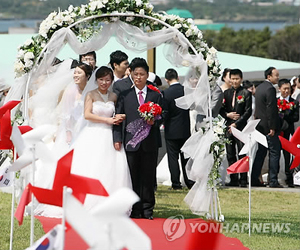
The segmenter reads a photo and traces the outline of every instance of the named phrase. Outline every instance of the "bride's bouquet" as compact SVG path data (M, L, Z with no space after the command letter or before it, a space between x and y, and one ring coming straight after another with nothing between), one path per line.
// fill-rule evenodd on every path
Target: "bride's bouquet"
M136 145L146 138L149 134L151 129L151 127L155 120L157 120L161 119L162 109L158 104L152 102L148 102L143 104L137 109L141 118L134 121L128 124L126 128L127 132L131 133L134 137L126 144L126 148L129 144L130 145L135 149Z
M162 109L159 105L152 102L148 102L143 104L139 107L138 111L142 119L143 117L145 121L156 120L162 119L161 118Z

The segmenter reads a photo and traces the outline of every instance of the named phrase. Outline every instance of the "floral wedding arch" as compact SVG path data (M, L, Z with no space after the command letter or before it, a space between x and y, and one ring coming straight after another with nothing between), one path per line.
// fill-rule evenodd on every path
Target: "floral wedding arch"
M15 66L16 77L28 76L32 82L32 79L45 72L54 58L63 46L68 42L74 51L79 54L82 54L92 50L97 50L103 47L112 35L116 35L120 43L128 49L136 51L144 51L164 43L170 44L166 57L170 62L177 66L185 66L197 68L199 75L202 92L208 80L213 86L220 74L220 66L214 48L209 48L203 39L201 31L194 25L191 19L185 19L175 15L165 15L153 12L153 6L146 0L91 0L88 4L77 7L69 6L68 10L63 11L53 12L41 23L38 35L26 41L19 49ZM29 82L27 78L27 85L25 95L28 91Z
M95 50L101 49L109 40L112 35L116 36L117 41L127 49L140 52L165 44L165 57L176 67L184 66L190 69L183 84L185 88L185 96L176 101L177 105L186 109L193 107L197 112L208 115L211 111L210 106L210 91L215 86L220 75L220 66L215 48L209 48L203 38L202 33L193 23L192 19L185 19L175 15L160 14L153 12L153 6L146 0L92 0L87 4L77 7L69 6L68 10L53 12L40 24L39 34L26 41L23 45L19 47L15 67L16 81L8 95L7 100L24 98L23 112L26 120L28 116L28 103L30 86L40 75L46 74L56 56L67 42L76 54L83 54ZM191 78L197 78L196 86L191 86ZM210 129L214 125L210 121ZM220 159L220 149L217 154Z

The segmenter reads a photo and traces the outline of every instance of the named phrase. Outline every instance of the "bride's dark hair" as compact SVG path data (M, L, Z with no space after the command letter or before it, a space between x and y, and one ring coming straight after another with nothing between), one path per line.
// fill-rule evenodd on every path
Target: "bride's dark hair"
M79 62L76 66L77 67L78 67L83 70L88 78L89 79L91 77L93 70L91 66L87 64Z
M96 79L109 75L110 75L113 82L114 78L113 72L111 68L105 66L101 66L96 72Z

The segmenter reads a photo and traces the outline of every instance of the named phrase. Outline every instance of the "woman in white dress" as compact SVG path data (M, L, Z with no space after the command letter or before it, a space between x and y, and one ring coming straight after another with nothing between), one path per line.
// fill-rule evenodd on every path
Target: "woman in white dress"
M113 73L110 68L103 66L98 69L96 73L96 80L98 88L87 93L84 104L84 117L88 122L77 138L71 146L74 150L73 160L71 172L75 174L100 180L100 181L110 195L121 187L131 187L131 180L126 158L125 152L123 148L119 151L115 150L113 145L112 128L113 125L119 125L125 119L125 115L118 115L114 116L115 109L116 95L108 90L113 80ZM84 203L86 208L90 209L104 198L92 195L88 195Z
M66 154L70 149L70 144L73 139L77 135L78 131L76 128L83 118L83 107L84 103L82 100L82 94L92 73L92 69L89 65L82 63L78 63L75 68L73 75L73 82L68 84L64 91L63 91L61 99L57 107L54 112L57 114L59 124L54 144L49 146L52 150L53 154L56 156L57 160ZM44 165L36 168L35 186L43 188L51 189L52 187L56 170L56 164ZM43 204L38 204L34 211L35 215L50 217L62 217L62 212L61 208ZM53 81L60 81L63 71L61 71L59 75L56 75L59 79L52 78ZM49 116L52 114L47 112L43 116ZM46 95L46 91L43 91L44 95ZM48 92L51 92L50 88Z
M83 124L83 108L84 104L83 97L83 92L86 86L88 81L92 74L92 68L88 65L84 63L78 63L74 71L73 77L74 81L67 86L63 93L60 101L57 107L56 112L58 115L58 121L59 125L58 130L56 135L55 146L54 148L59 158L66 154L69 150L69 146L76 137L80 130L81 124Z

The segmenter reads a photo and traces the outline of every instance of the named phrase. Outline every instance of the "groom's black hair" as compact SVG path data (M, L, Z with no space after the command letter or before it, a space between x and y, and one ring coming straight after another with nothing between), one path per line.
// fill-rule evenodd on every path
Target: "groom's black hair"
M110 65L113 70L115 69L114 64L115 62L118 66L119 65L124 61L128 60L128 58L127 54L119 50L115 51L110 54Z
M239 69L231 69L229 74L230 78L232 75L239 75L242 80L243 78L243 74L241 70Z
M223 71L221 79L224 83L225 82L224 78L225 78L228 72L230 72L231 69L229 68L225 68Z
M132 70L130 71L134 71L136 68L140 68L139 67L144 69L148 74L149 72L149 67L145 59L137 57L133 59L130 64L129 67Z
M268 76L272 76L272 71L277 68L274 67L269 67L269 68L265 70L264 75L266 80L268 77Z
M173 80L177 80L178 78L178 74L176 70L172 68L168 69L165 73L165 79L169 80L169 81Z
M287 79L280 79L278 83L278 87L281 88L282 85L285 84L289 84L291 88L291 84L290 81Z
M93 56L95 61L96 61L96 52L95 51L92 51L88 52L84 54L79 55L79 61L82 62L82 58L83 56L92 55Z

